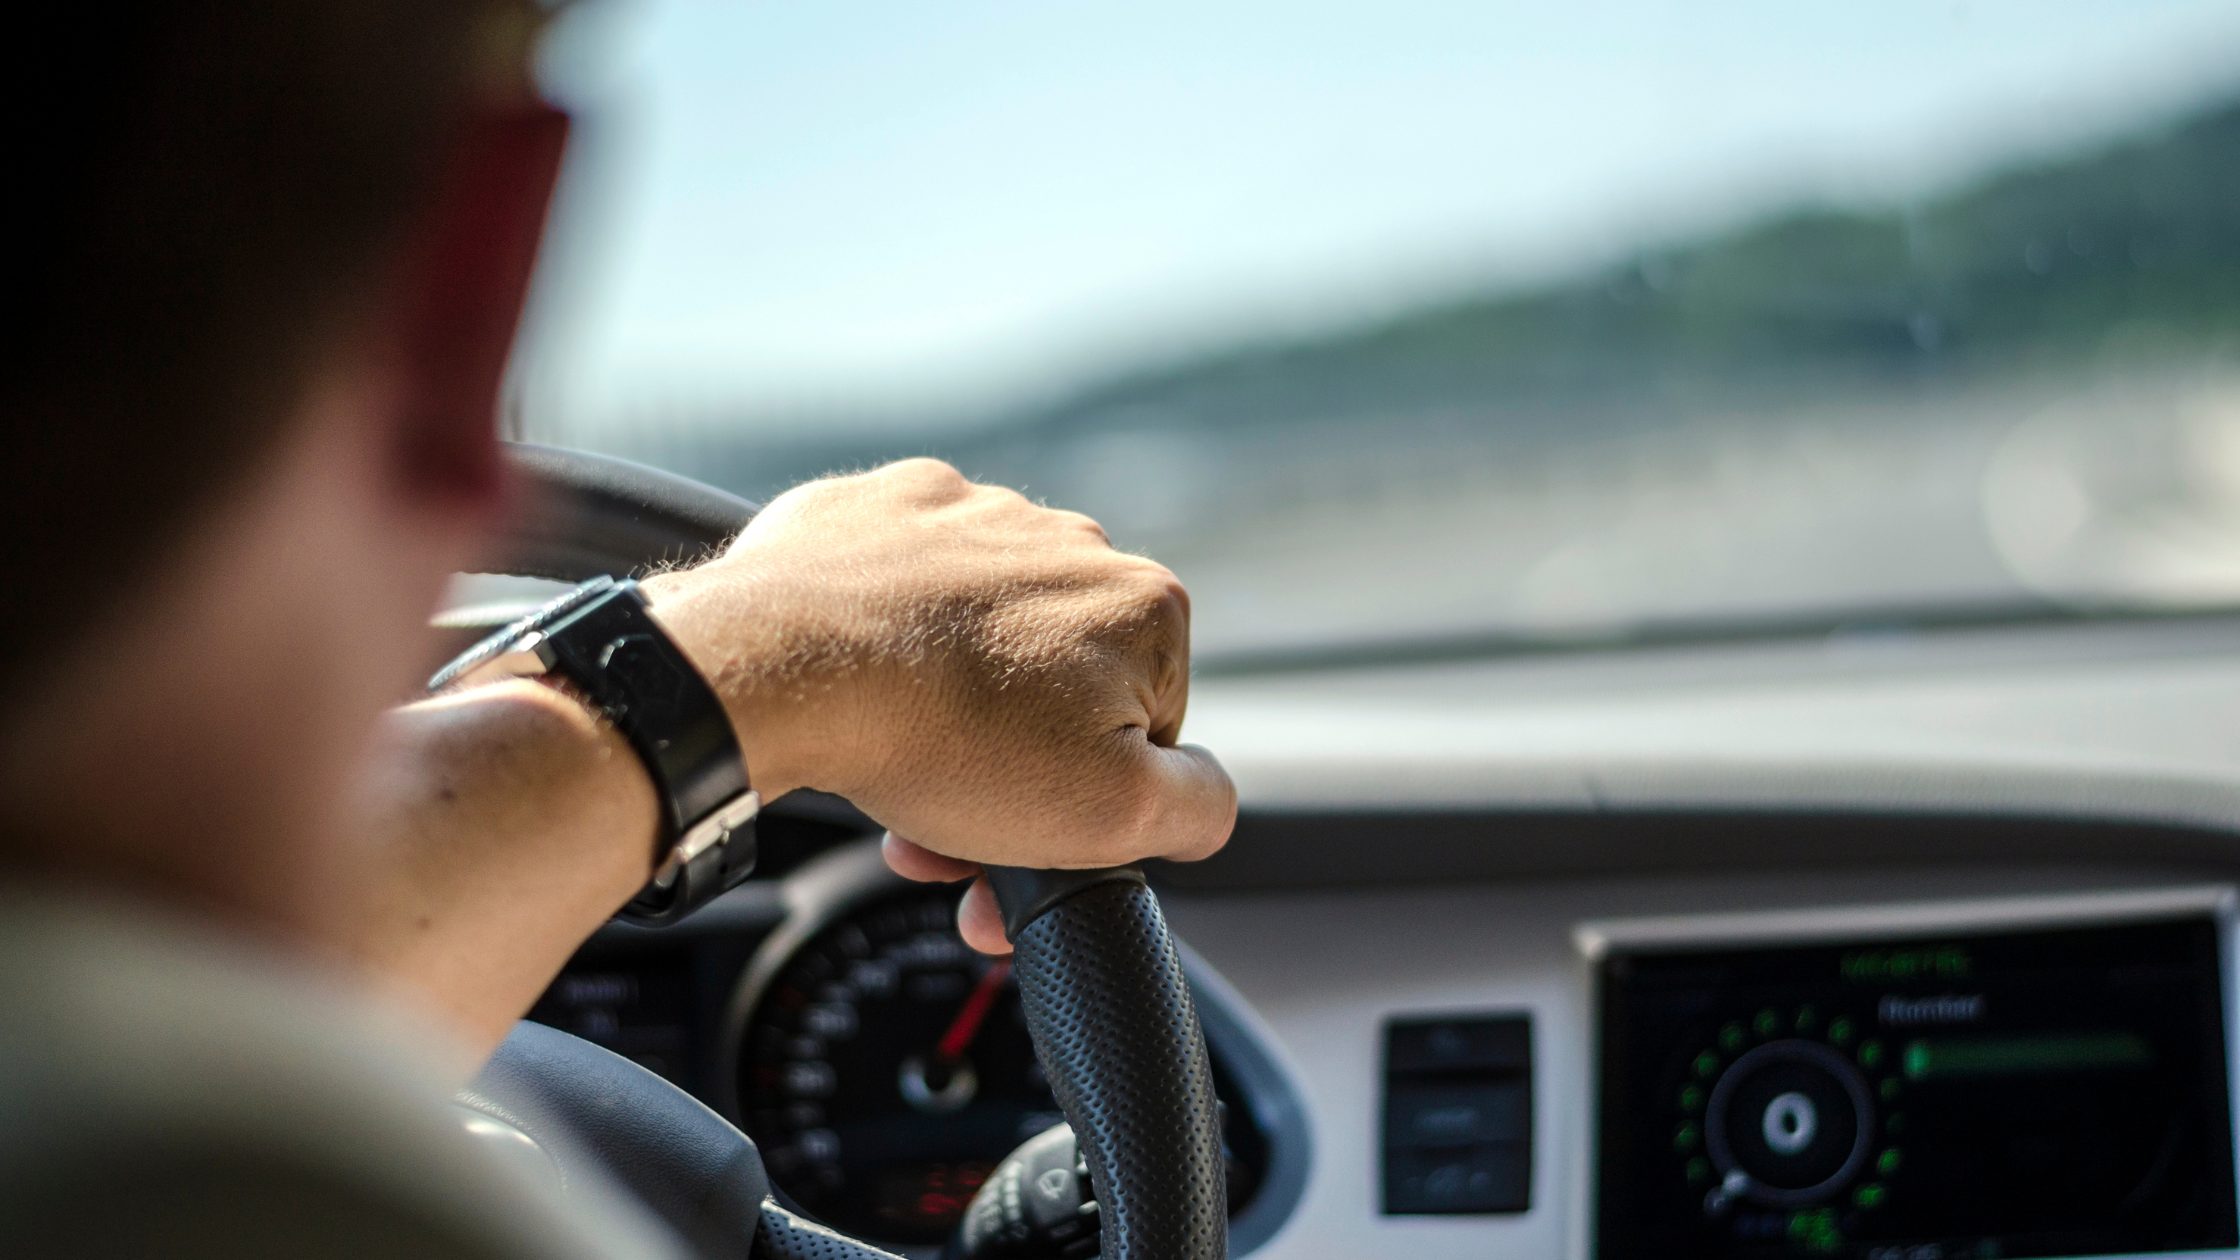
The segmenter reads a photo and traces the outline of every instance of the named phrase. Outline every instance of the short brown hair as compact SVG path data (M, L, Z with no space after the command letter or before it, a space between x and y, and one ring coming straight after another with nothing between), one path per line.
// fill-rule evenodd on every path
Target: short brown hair
M13 674L38 647L68 637L277 436L305 380L312 352L357 300L425 196L467 99L509 23L533 22L533 9L499 0L128 0L108 5L46 5L21 40L5 93L17 135L13 300L19 312L3 390L8 437L0 465L0 577L16 615L0 620L0 670ZM29 591L39 591L36 636L28 628Z

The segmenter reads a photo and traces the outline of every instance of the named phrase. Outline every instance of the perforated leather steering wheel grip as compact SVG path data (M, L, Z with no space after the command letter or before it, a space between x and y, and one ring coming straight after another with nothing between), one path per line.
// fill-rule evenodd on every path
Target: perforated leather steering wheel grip
M1013 970L1036 1051L1079 1144L1099 1211L1100 1260L1220 1260L1227 1255L1228 1221L1220 1126L1208 1053L1183 968L1159 906L1139 867L1084 871L1041 871L1000 867L986 868L1014 948Z

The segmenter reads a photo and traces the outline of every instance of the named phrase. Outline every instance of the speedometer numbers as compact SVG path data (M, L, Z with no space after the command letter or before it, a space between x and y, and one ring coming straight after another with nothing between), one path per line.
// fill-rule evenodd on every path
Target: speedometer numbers
M1805 1006L1764 1008L1719 1024L1708 1042L1693 1047L1669 1092L1674 1173L1699 1194L1705 1217L1726 1220L1739 1236L1816 1251L1834 1251L1862 1217L1882 1207L1903 1167L1903 1085L1891 1046L1864 1031L1857 1015Z
M792 958L763 994L747 1025L738 1071L742 1115L778 1185L803 1205L846 1232L900 1242L932 1242L944 1238L989 1172L1014 1146L1063 1120L1034 1055L1007 965L969 950L953 929L956 893L942 890L873 905L825 928Z

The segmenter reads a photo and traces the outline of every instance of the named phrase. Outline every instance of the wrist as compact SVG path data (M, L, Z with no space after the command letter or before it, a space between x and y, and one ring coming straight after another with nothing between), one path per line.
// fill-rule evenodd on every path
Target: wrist
M799 787L835 787L842 760L836 733L853 721L845 716L854 689L847 669L834 669L829 637L817 635L769 583L752 581L733 561L723 561L720 572L713 565L659 575L640 582L649 610L723 702L744 755L751 780L767 801Z
M745 879L756 863L752 822L763 798L752 786L731 711L669 629L651 614L650 602L637 583L602 576L583 583L485 639L438 671L428 686L434 691L501 677L560 676L570 680L603 718L611 722L643 765L659 800L661 824L652 877L621 913L624 920L654 927L676 921Z

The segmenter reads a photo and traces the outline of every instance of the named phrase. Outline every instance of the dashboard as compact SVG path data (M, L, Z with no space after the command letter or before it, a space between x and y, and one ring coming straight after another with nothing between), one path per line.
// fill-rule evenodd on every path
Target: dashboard
M677 930L611 926L583 949L532 1010L529 1017L603 1044L689 1090L753 1137L774 1184L793 1204L845 1232L901 1249L938 1250L994 1167L1016 1147L1065 1120L1035 1057L1009 964L968 949L954 927L961 888L908 883L887 870L875 835L863 833L805 861L781 883L738 889ZM1257 1245L1287 1218L1304 1184L1306 1144L1297 1097L1242 1014L1242 1003L1196 954L1185 951L1185 966L1208 1043L1222 1123L1233 1241Z
M1224 1104L1234 1255L1266 1256L1984 1260L2040 1256L2240 1253L2234 1209L2233 885L2240 882L2240 722L2240 625L2194 621L2106 630L1958 635L1862 653L1831 643L1209 681L1198 685L1190 733L1223 753L1245 797L1237 839L1212 861L1153 872L1191 973ZM598 1040L678 1081L756 1137L780 1189L837 1226L927 1257L995 1158L1054 1118L1001 967L963 951L949 924L955 891L901 883L879 865L868 822L838 801L803 797L773 807L761 877L675 930L604 929L555 983L532 1016Z

